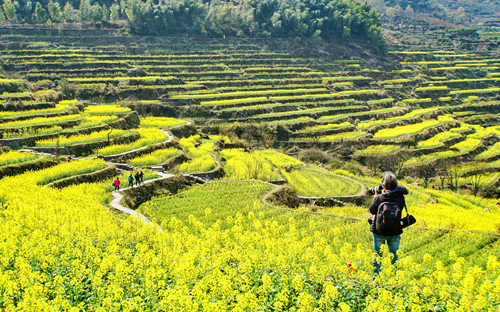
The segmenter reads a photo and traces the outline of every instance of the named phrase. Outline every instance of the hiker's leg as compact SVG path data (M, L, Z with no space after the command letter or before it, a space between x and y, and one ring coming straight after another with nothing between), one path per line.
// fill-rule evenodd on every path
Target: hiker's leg
M379 274L381 266L379 262L380 260L379 258L383 255L380 251L381 245L385 242L385 238L386 237L375 234L373 234L373 250L374 250L376 254L373 260L374 274Z
M394 265L398 259L397 250L398 252L400 241L400 235L396 235L398 236L388 236L387 238L387 242L389 250L393 255L391 262Z

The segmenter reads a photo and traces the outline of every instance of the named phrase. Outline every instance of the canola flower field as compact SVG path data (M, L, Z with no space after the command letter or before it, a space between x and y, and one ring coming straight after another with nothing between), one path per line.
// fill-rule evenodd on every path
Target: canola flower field
M489 170L498 170L498 102L493 99L498 90L498 61L488 55L445 51L400 51L394 54L397 69L371 68L362 60L330 60L321 63L309 58L296 58L287 52L263 52L257 44L228 45L216 41L195 45L169 42L150 46L140 43L119 58L120 46L74 48L80 44L60 38L48 38L29 46L1 44L0 61L8 63L6 75L17 72L16 79L0 77L0 95L1 169L23 168L0 179L0 311L471 311L497 311L500 307L500 211L498 200L410 185L406 203L418 222L403 232L397 266L391 266L389 253L385 249L381 275L373 277L373 253L366 206L347 205L339 207L300 206L293 209L272 203L273 196L284 182L299 195L319 197L355 195L381 180L345 170L321 170L281 150L241 148L241 139L208 131L215 126L237 130L246 126L272 128L275 142L297 147L343 147L361 158L411 152L405 168L451 158L476 159ZM146 182L159 176L146 167L160 165L179 155L188 157L168 173L204 174L215 169L223 169L223 177L172 192L161 189L149 198L146 185L132 188L145 198L137 210L154 222L150 225L111 208L113 181L118 177L125 188L128 175L144 169ZM30 166L39 155L14 150L25 147L89 144L133 133L138 137L127 144L111 144L67 162L65 156L44 156L60 164L46 168ZM498 172L490 172L481 183L499 186ZM131 66L144 71L145 77L131 77L127 72ZM123 162L138 167L126 172L114 162ZM136 156L133 151L154 146L153 150ZM64 86L47 86L63 77ZM459 167L465 172L475 167L465 163ZM464 78L467 72L485 78ZM111 173L104 178L98 175L109 169ZM79 183L82 175L94 178ZM5 35L6 40L17 40L16 36Z
M132 216L121 220L100 205L109 194L102 183L88 183L57 189L41 186L44 176L64 175L75 170L63 164L40 172L31 172L0 180L0 195L2 199L2 238L0 242L2 267L0 282L3 290L0 305L6 312L21 309L82 311L128 311L151 310L206 311L285 310L308 311L366 311L420 309L492 311L498 309L500 264L497 257L500 246L497 235L482 232L442 229L429 224L428 229L418 225L404 232L398 271L389 265L389 257L384 257L382 274L372 284L370 237L365 220L345 219L269 206L260 199L274 187L264 182L254 181L221 181L193 187L174 195L155 199L142 205L139 210L162 225L163 231L141 223ZM447 202L441 209L451 211L456 207ZM419 197L413 195L408 202L411 208ZM467 218L476 215L465 209ZM439 217L427 216L428 221Z
M335 176L314 170L303 169L301 170L295 170L288 173L284 170L281 171L282 175L286 178L287 182L296 190L298 195L314 197L335 196L344 196L355 195L361 192L361 187L341 176Z

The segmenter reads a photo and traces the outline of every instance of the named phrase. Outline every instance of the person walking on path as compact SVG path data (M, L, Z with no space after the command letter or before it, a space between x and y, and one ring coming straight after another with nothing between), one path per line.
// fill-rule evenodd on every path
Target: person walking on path
M135 182L136 186L139 185L140 181L140 173L138 172L136 172L135 177Z
M139 175L140 179L140 181L142 184L143 182L144 184L143 179L144 174L142 170L141 170Z
M133 173L131 173L128 178L129 184L128 186L131 187L133 187L134 182L134 178L132 174Z
M382 244L387 243L388 249L393 255L391 262L394 265L398 259L397 253L400 243L400 234L403 233L401 225L401 215L402 211L405 206L405 200L404 196L410 192L406 186L398 185L396 177L392 172L388 171L383 174L382 182L379 187L374 189L375 196L369 210L373 217L370 218L369 222L371 225L370 230L373 234L373 249L378 256L382 256L380 249ZM374 273L379 274L381 266L376 256L373 261Z
M117 177L113 184L115 187L115 191L119 191L120 181L118 177Z

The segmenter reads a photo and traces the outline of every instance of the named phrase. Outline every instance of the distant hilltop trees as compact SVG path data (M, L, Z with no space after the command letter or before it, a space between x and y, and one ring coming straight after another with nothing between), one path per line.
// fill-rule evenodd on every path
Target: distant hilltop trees
M378 13L373 10L370 5L352 0L160 0L156 1L146 0L123 0L119 1L100 0L96 1L86 0L47 0L36 1L26 0L3 0L3 4L0 8L0 21L43 24L66 23L120 24L125 22L131 33L151 35L185 34L215 37L229 36L248 37L311 37L320 36L326 39L337 38L353 38L366 39L376 44L380 44L382 40L380 30L381 23Z
M496 0L459 0L461 1L452 0L357 0L366 2L369 4L381 14L383 20L388 20L393 22L396 19L406 18L423 21L433 25L443 25L449 27L456 27L486 25L498 25L499 21L498 16L500 8L500 1Z

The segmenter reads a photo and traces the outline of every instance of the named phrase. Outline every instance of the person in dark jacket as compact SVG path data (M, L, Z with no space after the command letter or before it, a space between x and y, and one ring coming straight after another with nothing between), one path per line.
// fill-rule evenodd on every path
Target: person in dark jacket
M394 255L391 262L394 265L398 259L397 252L399 248L400 240L400 236L403 232L400 227L398 234L389 236L378 233L376 229L376 218L379 205L384 202L389 202L396 203L403 209L405 202L404 195L406 195L410 192L406 186L398 185L396 177L392 172L388 171L383 174L381 185L383 188L382 193L376 192L375 196L369 209L370 213L372 214L370 230L373 234L373 250L380 256L382 256L380 249L382 244L387 243L389 251ZM374 273L377 274L380 272L380 264L377 258L373 259Z
M138 172L136 172L135 177L135 182L136 186L139 185L140 181L140 173Z

